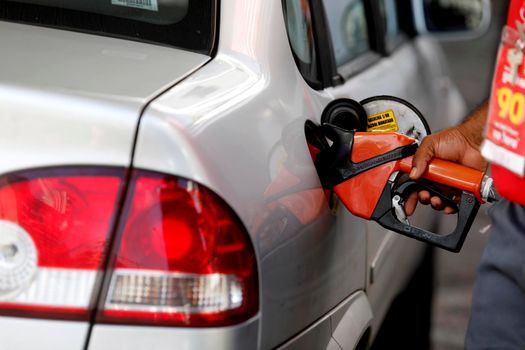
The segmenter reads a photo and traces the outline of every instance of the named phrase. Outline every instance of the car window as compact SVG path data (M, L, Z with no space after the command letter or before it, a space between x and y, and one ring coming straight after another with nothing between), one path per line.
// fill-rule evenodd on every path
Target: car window
M344 0L340 1L328 0L323 0L331 38L337 66L344 65L360 55L370 50L368 27L363 0Z
M424 3L424 10L427 27L429 32L441 32L467 30L475 30L482 25L483 15L483 0L458 1L426 0Z
M380 0L379 3L380 10L383 18L384 19L385 35L387 42L390 42L394 40L399 36L400 32L398 21L397 11L396 6L395 0Z
M208 54L212 51L215 27L215 0L68 0L14 0L12 1L0 1L0 20L4 20L71 30L87 32L102 35L113 36L168 45Z
M314 37L314 32L313 19L309 0L286 0L283 2L284 6L285 19L289 42L297 65L305 80L314 88L318 88L320 84L318 74L318 62Z

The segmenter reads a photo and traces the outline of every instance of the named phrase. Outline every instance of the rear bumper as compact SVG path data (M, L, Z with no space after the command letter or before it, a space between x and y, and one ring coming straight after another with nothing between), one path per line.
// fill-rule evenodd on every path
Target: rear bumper
M76 350L80 350L84 349L89 324L85 322L57 321L6 317L0 317L0 350L31 350L35 349L44 350L57 350L61 349Z
M184 328L125 326L117 325L98 325L94 326L89 344L88 350L113 350L117 349L136 350L152 349L159 350L207 350L234 350L257 349L259 342L259 317L257 316L242 324L228 327L212 328Z

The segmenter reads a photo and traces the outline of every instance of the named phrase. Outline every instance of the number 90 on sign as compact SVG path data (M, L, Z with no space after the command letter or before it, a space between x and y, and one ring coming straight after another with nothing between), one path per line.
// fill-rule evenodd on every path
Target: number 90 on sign
M510 122L515 125L519 125L524 121L525 101L525 97L522 93L514 91L507 87L502 87L496 91L498 103L499 110L498 115L502 118L509 118Z

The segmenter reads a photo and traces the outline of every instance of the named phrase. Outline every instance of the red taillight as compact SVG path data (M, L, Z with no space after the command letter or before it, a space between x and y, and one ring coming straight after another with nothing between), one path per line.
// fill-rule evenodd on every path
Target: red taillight
M142 171L131 176L128 197L124 206L110 264L110 272L97 318L100 322L200 326L220 326L243 321L254 315L258 309L257 275L254 251L243 226L227 204L211 191L191 181L155 173ZM91 317L92 302L98 294L99 278L105 266L110 237L124 181L125 171L105 168L58 168L46 170L30 171L0 178L0 315L86 320Z
M112 264L112 273L105 299L97 321L115 323L164 324L190 326L214 326L231 324L245 320L254 315L258 309L257 273L254 252L243 226L227 204L211 191L189 180L142 171L134 174L130 193L124 211L124 221L115 249L116 255Z
M120 188L123 184L124 170L82 168L56 169L30 171L2 177L0 181L0 314L17 316L28 315L36 317L88 319L90 304L94 294L97 276L103 262L103 258Z

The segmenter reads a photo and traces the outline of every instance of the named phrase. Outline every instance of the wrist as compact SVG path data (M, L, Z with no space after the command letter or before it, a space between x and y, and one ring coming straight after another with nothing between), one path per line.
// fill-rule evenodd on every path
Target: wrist
M484 138L484 130L486 122L488 111L488 102L485 103L468 116L466 120L461 124L457 126L457 130L470 145L472 147L479 150Z

